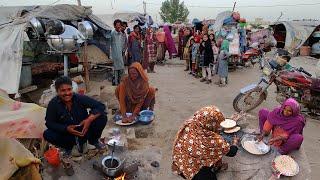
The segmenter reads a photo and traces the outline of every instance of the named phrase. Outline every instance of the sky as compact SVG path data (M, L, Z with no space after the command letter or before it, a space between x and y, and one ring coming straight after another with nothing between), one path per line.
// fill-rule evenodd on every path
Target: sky
M252 21L256 18L263 18L269 21L275 21L280 15L282 11L283 15L281 20L306 19L319 19L320 0L184 0L185 4L188 8L190 12L188 19L198 18L199 20L206 19L215 18L218 13L227 10L232 10L233 3L236 1L235 11L239 11L242 17L246 18L247 20ZM142 0L81 0L82 5L92 6L94 14L112 14L119 11L136 11L143 12ZM10 6L33 5L47 5L52 4L59 0L34 0L30 1L24 0L0 0L0 6ZM147 13L151 15L155 21L160 21L159 11L161 4L164 0L145 0L147 4ZM61 0L55 4L76 4L78 0Z

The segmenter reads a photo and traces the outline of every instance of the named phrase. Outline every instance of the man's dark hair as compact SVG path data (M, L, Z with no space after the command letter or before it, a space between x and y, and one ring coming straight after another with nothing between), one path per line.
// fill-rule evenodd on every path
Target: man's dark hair
M56 91L63 85L65 84L73 86L72 85L72 81L69 77L64 76L57 78L55 81L55 87Z
M120 23L120 25L122 25L122 21L118 19L116 19L113 24L115 27L116 25L116 24Z
M291 57L287 55L283 55L283 56L280 57L284 59L288 62L290 62L291 58Z
M139 28L140 33L142 30L140 26L139 25L135 25L133 28L134 31L136 28Z
M128 27L128 23L123 21L121 24L122 24L122 26Z

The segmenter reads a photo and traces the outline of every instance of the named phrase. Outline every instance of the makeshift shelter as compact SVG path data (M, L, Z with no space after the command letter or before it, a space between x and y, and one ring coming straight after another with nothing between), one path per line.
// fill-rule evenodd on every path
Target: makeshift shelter
M41 6L7 7L0 7L0 41L2 42L0 45L0 89L3 89L10 94L17 93L19 88L20 78L22 66L22 59L25 52L25 45L29 40L27 29L32 18L41 18L59 20L72 26L77 26L77 22L84 20L94 23L98 28L98 32L99 36L95 36L90 43L95 44L99 47L101 47L104 52L108 52L108 36L111 31L111 28L105 24L96 16L92 14L91 7L78 6L74 5L56 5L52 6ZM43 41L38 44L48 45Z
M320 26L320 21L301 20L303 21L289 21L277 22L272 25L274 32L274 36L277 41L277 47L279 48L283 48L287 50L292 54L294 54L294 55L298 53L300 47L304 45L312 34L316 29L316 28Z

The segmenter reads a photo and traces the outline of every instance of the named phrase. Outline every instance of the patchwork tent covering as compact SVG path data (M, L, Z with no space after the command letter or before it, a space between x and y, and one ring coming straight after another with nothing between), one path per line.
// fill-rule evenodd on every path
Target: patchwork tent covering
M68 21L76 21L80 20L84 18L93 22L100 28L105 31L112 31L111 27L102 22L98 17L92 14L91 7L80 6L72 5L62 5L46 6L4 7L0 7L0 41L2 42L0 45L0 89L4 89L7 93L12 94L17 93L19 88L20 76L22 64L23 48L23 42L28 40L25 30L28 25L28 23L33 17L44 18L56 19Z
M281 22L277 22L270 26L284 25L286 30L285 47L285 49L289 51L291 54L295 54L299 49L308 39L312 34L316 28L316 27L320 25L320 21L285 21Z

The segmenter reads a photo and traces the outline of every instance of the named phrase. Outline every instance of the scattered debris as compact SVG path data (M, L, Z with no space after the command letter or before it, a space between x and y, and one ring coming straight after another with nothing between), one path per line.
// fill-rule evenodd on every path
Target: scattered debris
M157 161L153 161L151 164L151 166L156 167L156 168L160 166L159 162Z

